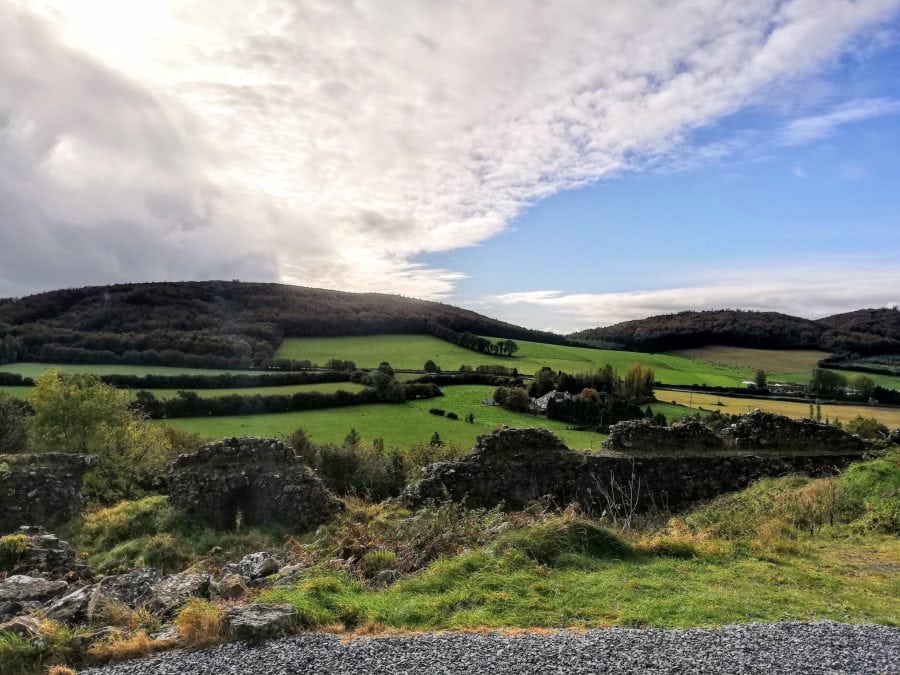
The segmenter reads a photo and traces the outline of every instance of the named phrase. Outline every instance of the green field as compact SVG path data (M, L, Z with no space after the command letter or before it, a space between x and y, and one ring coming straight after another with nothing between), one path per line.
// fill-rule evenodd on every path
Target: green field
M202 398L211 398L232 395L252 396L257 395L289 395L302 392L332 393L340 390L355 392L365 389L362 385L350 382L329 382L308 384L265 387L206 389L198 389L188 390L196 393ZM32 388L23 386L3 386L0 390L18 398L27 398ZM147 389L158 398L163 399L173 398L179 390L175 389Z
M170 425L208 437L239 436L286 436L301 426L314 441L322 443L340 443L352 427L366 440L382 437L388 446L402 448L429 440L434 432L438 432L442 440L472 447L477 436L491 432L499 423L514 427L541 427L553 430L572 448L597 449L605 436L596 433L569 430L567 424L537 416L507 411L501 408L481 405L481 400L491 395L493 387L477 386L444 387L445 397L401 404L377 404L320 410L246 416L169 419ZM454 420L428 413L429 408L439 408L457 413L461 419ZM475 424L469 424L462 419L469 411L475 415Z
M51 368L66 372L81 373L85 372L100 375L108 375L115 374L140 376L145 375L207 375L230 374L260 374L261 370L231 370L134 365L114 364L110 365L98 364L71 364L21 362L17 363L0 365L0 372L16 373L26 377L36 378Z
M382 361L388 361L395 369L420 369L429 358L446 370L456 370L463 364L475 366L496 364L517 368L522 374L531 374L545 366L574 374L593 371L607 363L618 369L622 375L634 362L654 368L657 380L670 384L704 384L722 386L738 384L752 374L751 370L713 364L680 356L583 348L522 341L517 341L519 352L513 357L497 357L472 351L430 336L414 335L381 335L373 336L322 338L285 338L277 354L279 358L308 359L321 365L333 358L354 360L359 367L375 367Z
M761 368L767 371L770 381L807 383L812 369L816 368L818 361L831 355L826 352L811 350L770 350L713 345L700 348L671 351L672 354L723 367L745 368L748 376L741 379L752 379L752 375L755 370ZM883 375L831 369L847 377L862 375L870 378L879 386L891 389L900 389L900 376Z

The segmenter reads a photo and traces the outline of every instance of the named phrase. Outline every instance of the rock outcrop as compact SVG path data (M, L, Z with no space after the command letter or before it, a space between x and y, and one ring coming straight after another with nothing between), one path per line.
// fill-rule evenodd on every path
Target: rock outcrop
M181 455L172 463L168 477L170 498L173 504L214 526L227 529L234 528L238 522L249 525L280 523L300 528L312 528L328 520L343 507L341 502L327 490L318 478L287 445L278 440L254 438L231 438L203 445L195 454Z
M80 515L83 507L81 489L84 474L97 463L97 458L92 455L57 453L37 453L33 454L0 455L0 532L10 532L23 525L39 525L48 527L68 521Z
M672 508L744 488L757 479L799 473L814 476L834 475L850 463L863 457L864 451L768 453L762 454L704 451L689 453L659 453L629 456L605 454L597 455L570 451L548 431L540 429L505 429L479 438L475 450L458 460L435 464L426 469L421 480L409 486L399 497L400 502L414 508L429 500L463 501L472 506L492 507L501 504L509 510L520 509L533 499L546 498L561 506L575 502L588 512L599 513L610 509L609 496L620 488L630 489L638 509L654 505Z

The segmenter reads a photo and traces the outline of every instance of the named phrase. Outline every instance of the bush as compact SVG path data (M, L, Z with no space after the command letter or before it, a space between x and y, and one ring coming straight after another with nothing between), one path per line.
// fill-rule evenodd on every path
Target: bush
M448 412L446 415L447 418L453 420L458 420L459 418L456 412Z
M26 535L25 534L11 534L0 537L0 570L9 571L16 565L22 554L26 552L29 547Z
M361 571L364 576L368 578L376 577L380 572L399 569L399 558L396 552L389 550L379 549L366 552L361 561Z
M0 454L12 454L26 452L27 448L26 405L6 393L0 392Z
M443 416L445 415L445 411L443 409L437 408L430 408L428 412L433 415L439 416Z

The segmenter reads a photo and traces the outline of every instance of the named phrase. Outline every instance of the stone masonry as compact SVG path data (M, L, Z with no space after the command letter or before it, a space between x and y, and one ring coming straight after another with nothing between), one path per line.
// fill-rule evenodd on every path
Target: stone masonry
M79 516L83 507L81 492L83 475L98 462L94 455L55 453L36 453L32 454L0 455L0 534L12 532L22 525L51 527Z
M230 438L203 445L196 453L180 456L172 462L168 477L170 502L218 528L233 529L238 522L249 525L280 523L301 528L312 528L326 521L342 508L341 502L328 491L318 478L295 454L293 449L279 440L255 438Z
M636 454L632 456L603 454L599 455L571 451L546 429L505 429L480 437L474 451L458 460L435 464L426 469L421 480L407 487L398 500L411 508L430 500L464 501L471 506L492 507L499 504L510 510L520 509L531 500L547 498L561 507L575 501L588 512L602 512L607 506L603 492L613 484L638 486L640 507L658 506L672 508L744 488L757 479L799 473L816 477L833 475L864 456L863 450L855 449L842 453L795 452L791 454L715 452Z

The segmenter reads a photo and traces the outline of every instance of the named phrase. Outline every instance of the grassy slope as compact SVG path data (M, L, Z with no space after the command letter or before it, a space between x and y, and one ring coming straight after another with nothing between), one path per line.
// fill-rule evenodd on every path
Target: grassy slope
M656 395L660 401L671 402L684 406L691 405L695 408L702 408L706 410L718 410L723 413L736 414L744 414L756 409L780 414L797 419L809 417L809 404L796 402L718 396L710 394L657 390ZM857 406L834 404L822 404L822 415L827 417L832 421L846 422L857 415L874 418L891 428L900 427L900 409L869 406ZM719 401L723 405L716 405Z
M571 566L542 567L478 551L435 563L423 573L400 582L381 593L355 586L309 582L310 601L291 590L266 592L264 601L295 601L302 610L313 603L339 609L334 619L344 613L367 622L408 629L437 629L523 627L655 626L673 628L788 619L869 622L896 625L899 619L895 598L900 590L896 576L890 571L900 552L896 537L870 535L863 540L818 538L789 552L761 551L755 554L705 555L687 559L650 555L621 559L573 558Z
M770 381L786 381L802 383L808 382L812 370L819 360L830 355L826 352L811 350L769 350L712 345L706 347L673 351L672 354L719 366L746 369L749 377L756 369L762 368L768 372ZM887 388L900 389L900 377L840 370L834 370L846 377L857 375L866 375L878 385Z
M330 393L340 390L354 392L364 390L364 386L351 382L330 382L309 384L266 387L208 389L188 390L196 392L201 398L210 398L230 395L234 394L247 396L260 395L288 395L300 392L313 392ZM32 388L28 387L10 386L0 388L3 391L19 398L27 398ZM175 389L147 389L158 398L163 399L173 398L179 390Z
M544 418L481 405L481 400L491 395L493 388L475 385L444 387L445 397L401 404L377 404L333 409L247 416L170 419L169 424L207 437L253 435L260 436L287 435L302 426L314 441L340 443L352 427L357 429L366 441L380 436L388 446L403 448L416 443L427 442L436 430L444 441L471 447L478 435L489 433L498 424L520 427L538 426L554 430L572 448L596 449L605 436L590 432L568 431L566 424ZM457 413L461 419L453 420L427 413L433 406ZM466 423L463 419L469 411L475 415L475 424Z
M572 373L588 372L608 363L623 372L636 362L654 368L658 380L673 384L705 384L723 386L738 383L750 374L750 370L719 366L678 356L570 347L523 341L517 341L519 352L513 357L497 357L468 350L430 336L410 335L381 335L373 336L326 338L291 338L284 341L278 352L279 357L306 359L322 364L331 358L351 359L362 367L376 367L383 359L400 369L421 369L426 360L430 359L446 370L456 370L462 363L474 366L496 364L518 368L521 373L530 374L544 366Z

